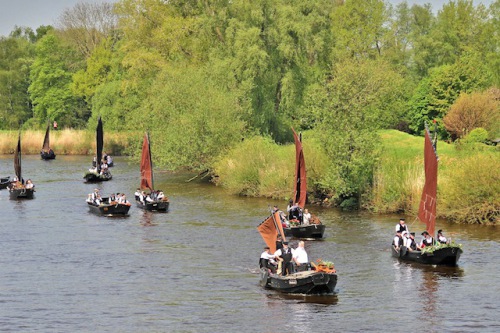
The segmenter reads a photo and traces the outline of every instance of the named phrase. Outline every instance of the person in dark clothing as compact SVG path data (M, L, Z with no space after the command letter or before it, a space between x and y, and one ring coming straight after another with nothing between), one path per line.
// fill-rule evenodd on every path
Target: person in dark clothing
M289 242L285 241L283 243L283 248L280 249L275 252L275 255L280 258L281 258L282 261L281 266L281 272L282 276L287 275L293 273L292 254L291 248L289 248L288 243Z

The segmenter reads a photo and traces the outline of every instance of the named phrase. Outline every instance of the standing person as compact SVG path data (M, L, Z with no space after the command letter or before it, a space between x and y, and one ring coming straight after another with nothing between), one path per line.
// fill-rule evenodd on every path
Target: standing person
M402 232L405 231L409 232L408 226L405 224L405 220L404 218L400 218L399 222L396 226L395 228L396 232L404 233Z
M305 209L303 215L303 224L305 225L309 225L311 217L311 213L309 213L308 209Z
M293 258L292 252L288 245L288 241L284 241L283 243L282 241L283 247L275 252L276 257L278 257L282 259L281 275L284 276L288 274L291 274L293 269L292 264L292 256Z
M308 268L309 261L308 260L308 255L305 249L305 245L304 241L299 241L298 245L296 249L292 250L293 256L293 260L296 266L296 270L299 271L306 271Z

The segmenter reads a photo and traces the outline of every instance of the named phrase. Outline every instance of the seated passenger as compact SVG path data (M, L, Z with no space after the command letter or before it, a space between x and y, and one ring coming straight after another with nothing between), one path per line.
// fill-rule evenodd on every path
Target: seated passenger
M411 232L408 239L407 240L406 247L411 251L416 251L418 248L414 236L415 238L415 233L413 232Z
M303 219L303 225L308 225L310 224L311 214L312 213L309 213L308 209L306 209L304 210Z
M423 231L421 235L424 237L421 242L420 247L420 249L422 249L426 247L432 246L433 244L433 239L427 231Z
M272 254L270 254L270 247L266 246L260 257L260 268L264 267L270 269L272 273L276 273L277 266L277 262L275 260L276 256Z
M448 242L447 238L443 235L442 230L438 230L437 237L438 242L442 244L447 244Z
M308 254L307 253L305 249L305 245L304 241L299 241L297 248L292 250L293 258L293 260L296 266L296 271L304 271L308 270L309 266Z

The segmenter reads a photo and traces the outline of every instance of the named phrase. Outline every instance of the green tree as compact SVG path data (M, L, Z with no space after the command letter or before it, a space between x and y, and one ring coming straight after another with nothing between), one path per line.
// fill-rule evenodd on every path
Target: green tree
M33 104L35 123L41 124L45 123L47 119L55 120L63 126L76 127L80 127L84 126L90 114L83 100L76 97L72 94L70 87L73 75L69 65L75 60L75 54L73 50L67 46L66 47L55 34L49 33L39 40L36 45L36 56L31 68L30 77L31 83L28 90Z
M26 122L32 115L31 105L27 91L29 83L29 71L34 55L34 47L31 40L33 34L31 29L27 30L16 28L9 38L0 37L0 129L11 129L18 128L21 124Z

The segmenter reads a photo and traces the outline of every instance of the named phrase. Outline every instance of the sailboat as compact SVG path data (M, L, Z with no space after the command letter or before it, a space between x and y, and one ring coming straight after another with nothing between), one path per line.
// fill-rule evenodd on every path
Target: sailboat
M333 266L321 265L312 264L308 270L292 273L284 276L273 272L261 259L259 263L260 265L260 285L265 288L292 294L332 294L337 283L337 274ZM257 228L264 241L269 248L272 254L276 251L278 235L280 235L283 241L286 241L278 211L274 211L267 219L260 224Z
M54 152L50 147L50 122L47 126L47 127L42 148L40 152L42 160L48 160L55 159L56 156Z
M425 182L419 207L418 219L426 225L426 230L430 235L434 235L435 231L436 207L437 191L438 159L436 146L437 140L432 141L430 132L426 125L424 147ZM392 256L402 260L434 265L456 266L462 252L461 246L452 242L447 244L435 243L434 245L425 247L421 250L410 250L406 246L402 246L398 249L392 244Z
M96 129L96 154L95 158L96 164L84 174L84 178L87 183L93 183L111 180L112 176L110 172L107 168L102 169L101 165L103 146L103 124L100 116L98 122Z
M148 133L145 133L143 141L140 168L141 175L140 190L135 195L135 199L138 207L151 211L167 211L169 207L169 199L162 194L164 192L154 189L153 174L153 167L152 163L150 142ZM148 194L145 193L146 190L150 190Z
M14 167L16 178L13 182L10 183L9 188L10 199L33 199L35 190L33 184L30 179L25 182L22 177L21 148L21 137L19 132L18 142L16 150L14 156Z
M290 200L294 206L290 212L288 218L291 226L283 228L286 236L297 238L322 238L325 230L325 225L321 223L319 219L314 216L311 220L309 224L303 224L303 217L302 212L307 200L307 185L305 159L304 157L302 145L302 140L292 128L295 143L296 153L296 160L294 182L294 191L293 198Z

